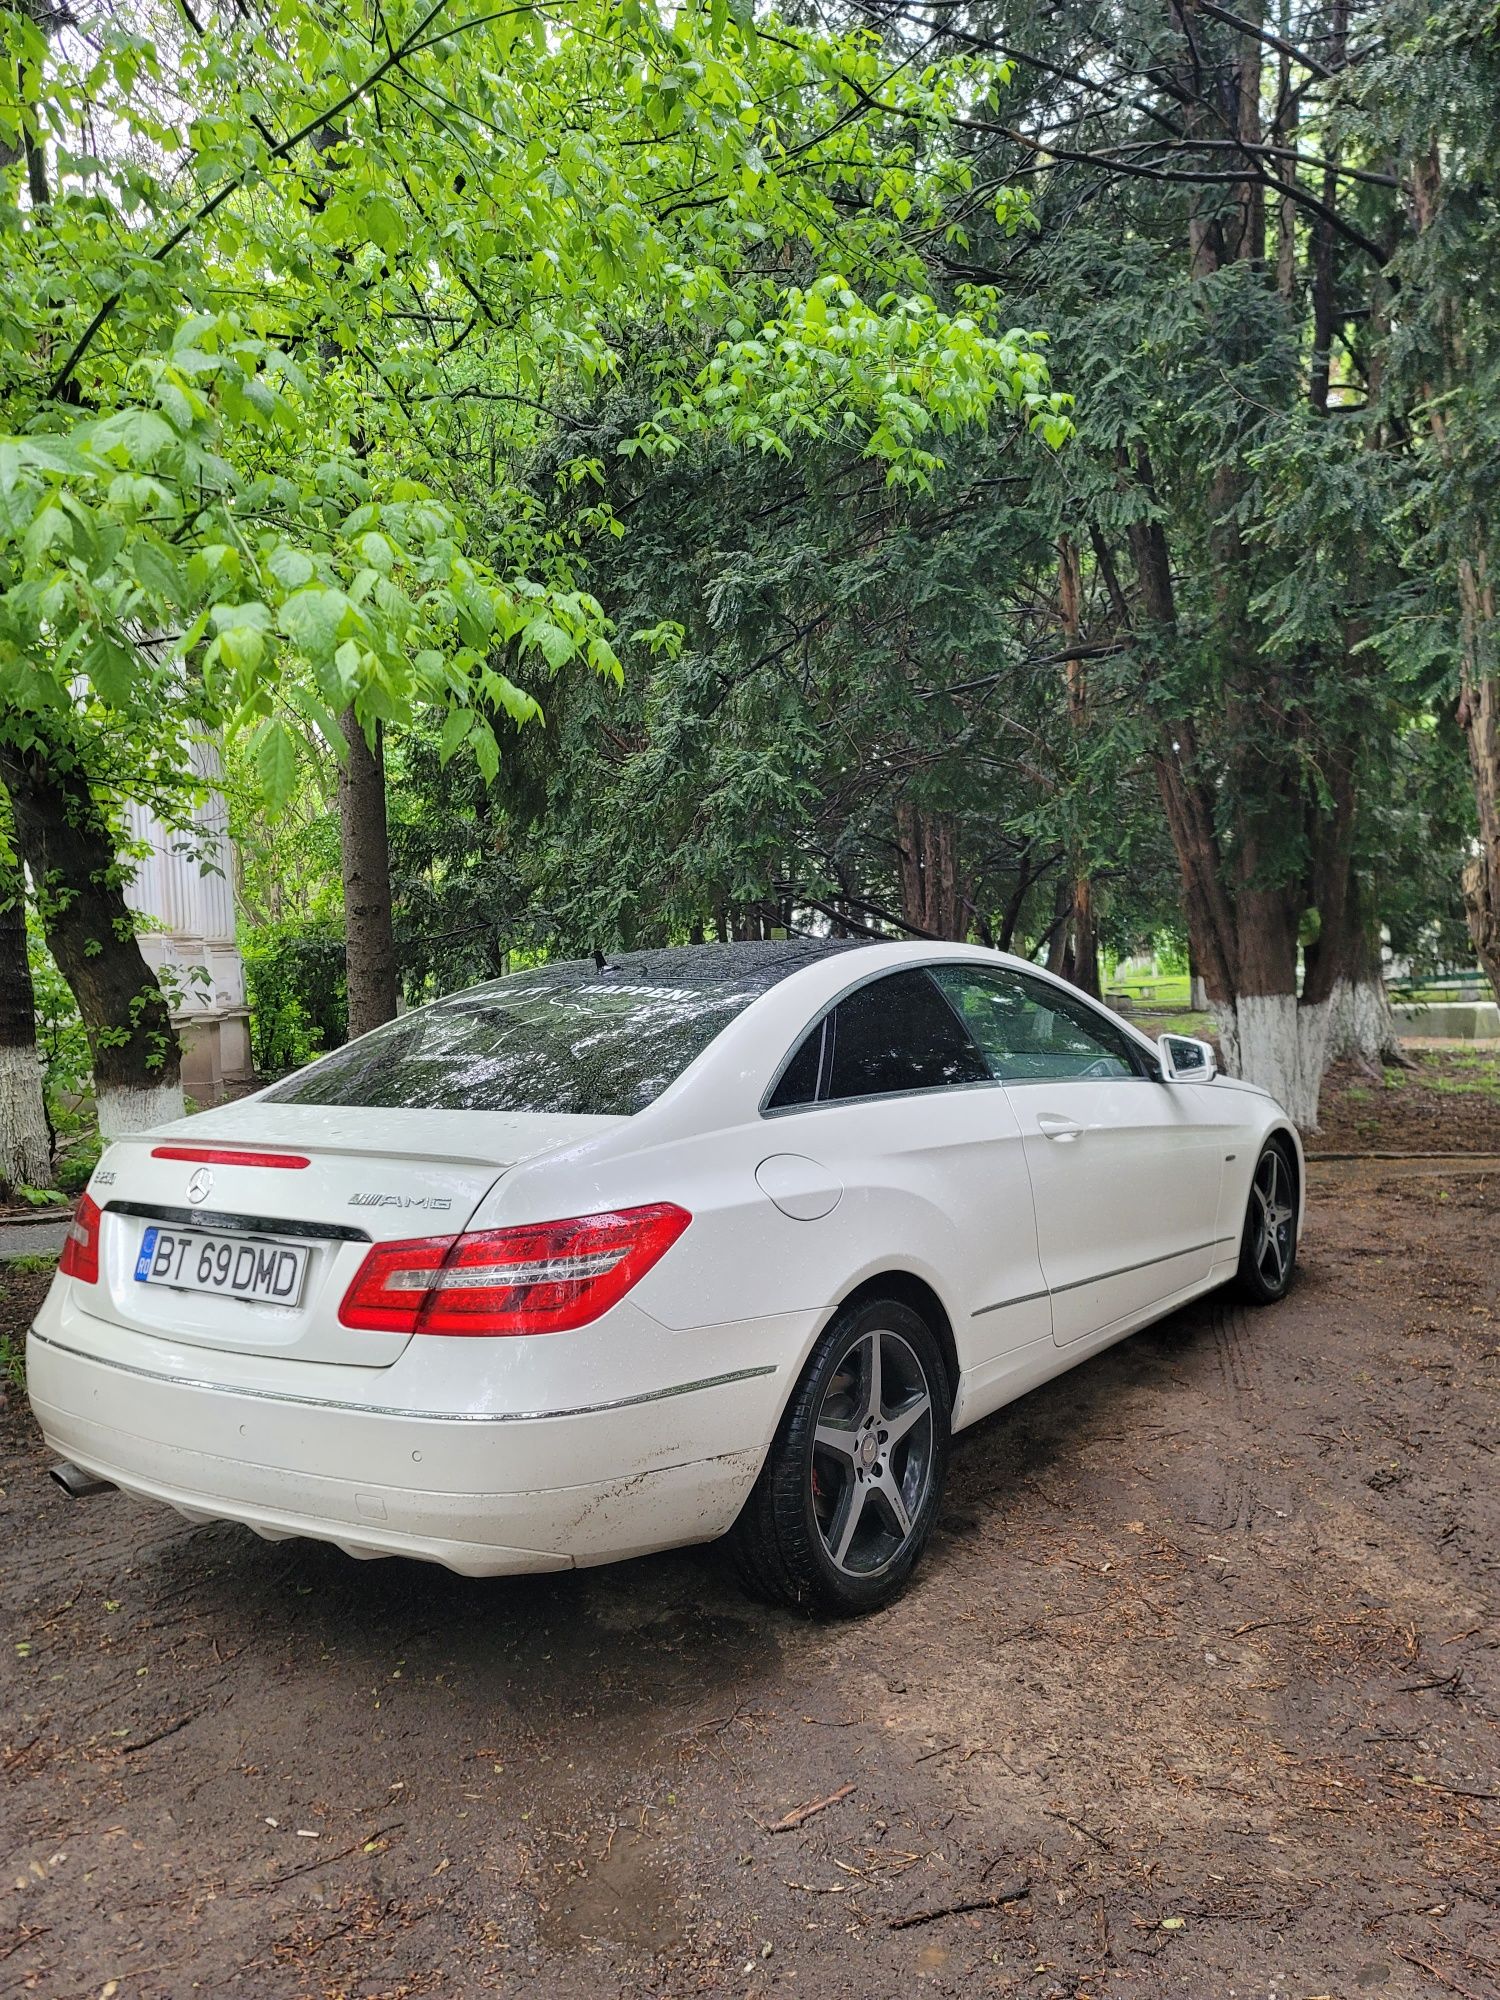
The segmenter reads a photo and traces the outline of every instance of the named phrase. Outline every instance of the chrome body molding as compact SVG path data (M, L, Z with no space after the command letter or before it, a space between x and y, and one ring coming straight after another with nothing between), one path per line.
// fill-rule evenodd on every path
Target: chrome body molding
M1100 1283L1163 1263L1235 1243L1236 1237L1225 1236L1196 1243L1163 1255L1116 1267L1108 1271L1069 1283L1005 1299L977 1309L971 1316L976 1318L985 1314L1032 1302L1038 1298L1058 1296L1087 1285Z
M223 1383L204 1378L177 1376L96 1355L45 1335L32 1326L29 1338L76 1359L160 1384L275 1403L340 1410L359 1415L406 1418L423 1422L454 1423L511 1423L592 1415L660 1401L777 1373L774 1364L755 1366L591 1405L512 1412L460 1412L424 1410L275 1391Z

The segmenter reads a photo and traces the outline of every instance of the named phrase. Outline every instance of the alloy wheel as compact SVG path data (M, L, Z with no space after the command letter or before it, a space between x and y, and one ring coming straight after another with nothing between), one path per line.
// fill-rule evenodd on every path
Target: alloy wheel
M1256 1218L1256 1229L1253 1255L1256 1268L1266 1286L1272 1291L1278 1291L1287 1281L1293 1253L1294 1208L1291 1199L1290 1177L1280 1151L1270 1146L1262 1156L1255 1173L1252 1192Z
M903 1336L890 1330L868 1330L853 1338L828 1380L814 1433L811 1480L814 1517L831 1562L850 1576L871 1577L895 1560L910 1538L931 1485L934 1440L932 1387L917 1353Z

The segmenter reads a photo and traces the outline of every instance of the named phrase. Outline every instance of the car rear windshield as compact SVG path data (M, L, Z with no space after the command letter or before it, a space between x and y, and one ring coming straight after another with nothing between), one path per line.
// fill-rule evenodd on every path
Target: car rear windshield
M589 962L570 961L517 974L409 1013L272 1087L265 1095L272 1101L309 1104L628 1116L650 1104L733 1019L770 987L831 947L822 940L763 946L721 946L623 955L600 972Z

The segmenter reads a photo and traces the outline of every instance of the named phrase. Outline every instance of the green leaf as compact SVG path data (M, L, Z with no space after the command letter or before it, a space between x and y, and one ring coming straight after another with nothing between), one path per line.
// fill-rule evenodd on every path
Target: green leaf
M353 609L344 593L333 588L315 587L296 591L284 601L277 615L278 626L300 651L315 665L323 665L330 661L338 645L346 617Z
M471 739L475 760L486 782L493 783L498 773L500 760L499 746L490 725L477 715L474 719Z
M578 650L577 641L551 621L543 618L531 620L525 627L522 634L523 643L538 648L554 671L569 663Z
M209 614L214 631L222 634L237 629L252 629L259 632L270 631L272 620L270 610L258 600L239 604L222 603L214 605Z
M297 765L296 739L283 719L277 716L265 723L256 733L253 744L257 774L268 804L274 811L285 805L292 793L295 784Z
M363 561L383 575L388 575L396 565L396 552L387 538L379 532L372 531L359 536L356 546Z
M74 525L63 508L49 501L37 513L25 535L23 544L26 556L34 561L54 546L71 547L74 539Z
M474 719L471 711L466 708L453 707L445 715L439 741L439 762L445 767L467 739Z
M288 592L300 589L311 581L316 573L313 561L303 550L282 545L275 548L267 560L267 568L276 581Z
M358 211L364 234L368 240L387 251L399 248L407 237L407 224L393 201L382 195L377 195L361 203Z
M159 605L167 609L179 609L186 600L185 582L176 564L164 548L152 541L145 540L134 543L130 551L130 564L137 581Z

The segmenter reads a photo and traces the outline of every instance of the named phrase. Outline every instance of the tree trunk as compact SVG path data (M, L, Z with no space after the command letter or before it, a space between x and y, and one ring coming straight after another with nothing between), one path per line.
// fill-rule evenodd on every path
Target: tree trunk
M961 942L968 936L970 911L959 874L955 825L951 814L931 812L903 800L897 808L897 831L899 848L901 913L903 921L915 934Z
M0 860L0 1190L50 1186L52 1179L52 1148L46 1113L43 1073L35 1036L35 1001L27 954L24 891L20 871Z
M1069 939L1064 961L1065 977L1094 998L1101 997L1092 882L1082 841L1075 837L1070 858L1072 889L1068 927ZM1078 547L1071 536L1064 534L1057 539L1060 614L1063 631L1069 644L1079 645L1082 635L1082 578ZM1064 665L1068 715L1074 744L1079 744L1089 725L1087 674L1082 656L1069 656Z
M25 752L0 744L0 776L12 800L19 851L30 872L49 948L74 996L90 1046L99 1129L105 1139L150 1128L184 1115L179 1046L167 1001L142 954L122 887L122 872L111 831L80 769L65 769L38 746Z
M345 906L348 1033L352 1040L396 1016L398 984L392 920L392 904L382 731L377 724L372 748L350 708L340 719L349 753L339 778L342 873Z
M1053 895L1053 921L1045 937L1047 970L1057 976L1065 976L1070 940L1070 923L1072 912L1072 892L1070 883L1064 876L1055 883Z
M1478 959L1500 1001L1500 684L1496 671L1496 598L1486 553L1488 523L1471 517L1462 531L1457 557L1460 686L1457 719L1464 734L1474 785L1478 825L1478 850L1463 868L1462 885L1468 926ZM1441 224L1445 195L1440 159L1436 145L1410 163L1416 225L1422 233ZM1432 436L1442 463L1454 469L1456 462L1439 384L1427 383L1422 390ZM1462 329L1447 322L1443 328L1443 382L1462 381L1468 365Z
M1327 1061L1353 1059L1372 1072L1389 1063L1409 1066L1383 979L1379 926L1370 915L1351 859L1347 885L1342 897L1323 912L1325 925L1310 978L1320 970L1325 944L1331 953L1327 987L1329 1003Z
M1270 1093L1302 1131L1317 1130L1321 1083L1328 1061L1329 1002L1304 1005L1294 993L1241 994L1232 1004L1209 1003L1218 1028L1225 1072L1253 1082Z
M1331 989L1313 988L1299 997L1297 986L1297 930L1303 894L1296 885L1274 890L1255 887L1258 854L1253 809L1241 812L1232 884L1221 853L1211 784L1199 768L1195 731L1189 718L1162 720L1155 772L1182 880L1195 987L1217 1024L1224 1070L1266 1088L1302 1129L1316 1130L1322 1076L1325 1070ZM1155 522L1132 532L1144 606L1157 625L1175 624L1165 546Z
M1339 322L1336 279L1335 234L1332 217L1336 213L1340 190L1338 145L1331 133L1323 138L1327 157L1323 173L1321 197L1326 212L1318 217L1312 227L1312 275L1313 341L1310 369L1309 397L1314 409L1325 416L1328 412L1334 335ZM1348 57L1348 0L1332 0L1324 59L1333 73L1343 69Z
M1373 1071L1388 1065L1412 1066L1412 1059L1405 1053L1381 968L1378 943L1367 947L1333 991L1328 1037L1328 1061L1353 1060Z
M1477 956L1500 1001L1500 684L1487 657L1496 630L1494 592L1482 559L1461 562L1459 569L1462 638L1460 653L1462 678L1458 717L1464 732L1474 785L1478 822L1478 849L1465 866L1462 885L1469 931Z

